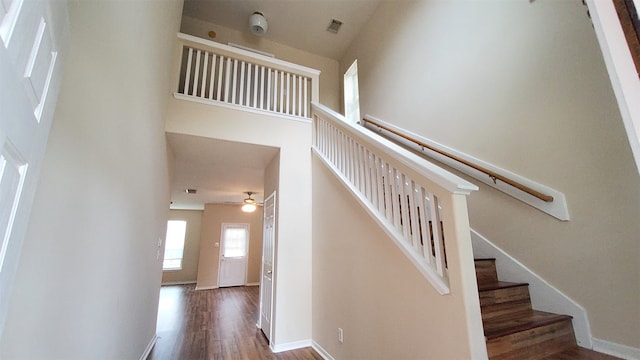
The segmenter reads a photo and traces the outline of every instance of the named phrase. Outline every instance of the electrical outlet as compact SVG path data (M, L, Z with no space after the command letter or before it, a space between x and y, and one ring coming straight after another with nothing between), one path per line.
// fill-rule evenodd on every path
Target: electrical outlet
M345 342L344 341L344 332L342 328L338 328L338 341L341 343Z

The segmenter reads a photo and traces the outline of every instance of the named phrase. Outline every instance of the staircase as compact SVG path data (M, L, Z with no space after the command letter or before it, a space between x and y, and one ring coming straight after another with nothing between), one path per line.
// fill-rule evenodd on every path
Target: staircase
M489 359L617 359L613 357L582 348L577 345L572 324L572 316L562 315L539 311L532 309L529 293L528 284L498 281L495 259L476 259L475 264L483 324Z

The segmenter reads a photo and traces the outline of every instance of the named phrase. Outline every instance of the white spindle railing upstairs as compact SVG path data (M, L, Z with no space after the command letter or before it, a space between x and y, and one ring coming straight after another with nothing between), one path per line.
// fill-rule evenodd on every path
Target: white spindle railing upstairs
M314 141L313 150L350 190L405 254L441 294L449 293L447 246L462 241L470 242L466 197L476 186L444 170L357 125L347 122L344 117L320 105L313 104Z
M181 44L181 59L178 89L175 97L235 106L302 118L310 118L310 105L312 101L318 101L319 83L319 71L252 52L179 33L178 37Z

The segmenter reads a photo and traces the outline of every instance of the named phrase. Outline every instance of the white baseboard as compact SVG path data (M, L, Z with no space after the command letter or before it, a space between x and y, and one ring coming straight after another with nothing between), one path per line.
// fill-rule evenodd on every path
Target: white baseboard
M216 286L205 286L201 287L197 286L196 285L195 290L206 290L217 289L220 287Z
M603 340L595 338L593 338L593 350L599 352L624 359L629 360L640 360L640 349Z
M195 284L197 282L195 281L173 281L169 282L165 282L161 283L161 286L181 285Z
M144 352L140 358L140 360L146 360L148 356L152 350L158 338L157 334L154 334L154 335L148 344Z
M244 285L246 286L258 286L261 284L258 282L252 282L254 283L248 283Z
M302 340L300 341L292 342L288 343L273 345L272 343L271 348L272 352L276 353L286 351L298 349L312 346L312 341L310 340Z
M486 238L472 229L471 232L473 251L475 258L495 258L500 280L511 282L520 282L529 283L529 287L532 305L533 309L550 312L571 315L577 342L579 346L590 349L593 347L590 326L586 310L580 305L554 287L517 260L499 248Z
M325 349L316 342L314 341L312 341L312 347L323 359L328 360L335 360Z

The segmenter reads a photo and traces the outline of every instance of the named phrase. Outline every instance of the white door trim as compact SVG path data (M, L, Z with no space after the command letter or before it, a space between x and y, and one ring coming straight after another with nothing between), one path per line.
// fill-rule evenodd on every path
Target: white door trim
M221 226L220 245L220 249L218 261L218 287L235 286L243 286L247 284L248 260L249 256L250 242L250 223L222 223ZM232 261L234 260L224 260L225 238L224 233L226 228L230 227L237 228L246 228L246 250L244 258L244 274L242 284L227 285L222 283L223 266L225 262Z

